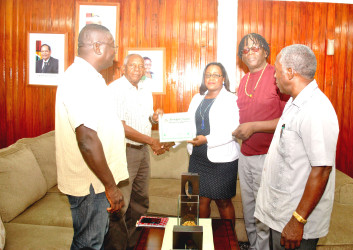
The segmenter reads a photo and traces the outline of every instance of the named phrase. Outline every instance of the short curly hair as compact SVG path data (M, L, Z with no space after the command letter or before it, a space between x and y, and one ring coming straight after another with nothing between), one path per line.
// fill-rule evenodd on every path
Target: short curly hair
M270 50L268 42L265 39L265 38L260 35L256 33L252 33L245 35L240 42L238 48L238 56L241 60L243 53L242 52L244 48L245 44L246 46L249 38L251 40L255 43L253 44L257 44L265 50L266 54L267 54L266 59L268 58L270 54Z
M284 70L288 68L291 68L301 75L307 79L313 79L315 75L317 67L317 60L313 51L307 46L300 44L293 44L282 49L279 55L281 55L279 61L282 65L282 69Z

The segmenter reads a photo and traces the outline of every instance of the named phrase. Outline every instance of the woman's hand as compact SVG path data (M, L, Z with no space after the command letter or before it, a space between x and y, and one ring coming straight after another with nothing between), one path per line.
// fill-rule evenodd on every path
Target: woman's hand
M199 146L207 143L207 139L206 137L202 135L199 135L191 141L186 141L189 143L190 143L194 146Z

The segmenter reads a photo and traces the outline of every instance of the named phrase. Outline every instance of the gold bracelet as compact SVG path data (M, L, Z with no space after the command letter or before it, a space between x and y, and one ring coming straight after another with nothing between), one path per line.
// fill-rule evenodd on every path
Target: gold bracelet
M300 223L301 223L305 225L307 222L307 220L305 219L295 211L294 210L293 215Z

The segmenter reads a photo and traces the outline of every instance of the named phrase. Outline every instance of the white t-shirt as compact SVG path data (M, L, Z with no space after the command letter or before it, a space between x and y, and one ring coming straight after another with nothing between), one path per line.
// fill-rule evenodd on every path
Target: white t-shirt
M86 164L80 152L76 138L75 129L82 124L86 127L96 131L102 144L106 160L116 182L127 179L128 175L126 157L125 133L121 121L114 111L113 102L108 92L108 88L102 76L86 61L80 57L76 57L74 62L65 72L61 79L57 90L56 103L55 132L56 144L56 157L58 172L58 187L63 193L75 196L84 196L89 194L89 188L91 183L96 193L100 193L105 191L104 187L102 183Z

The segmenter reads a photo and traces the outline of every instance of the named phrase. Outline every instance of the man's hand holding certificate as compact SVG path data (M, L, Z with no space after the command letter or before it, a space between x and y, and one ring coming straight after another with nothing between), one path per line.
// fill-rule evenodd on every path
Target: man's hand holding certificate
M181 113L177 113L163 114L163 116L159 118L159 128L160 142L168 142L183 141L192 140L196 134L194 122L190 114L186 112Z

